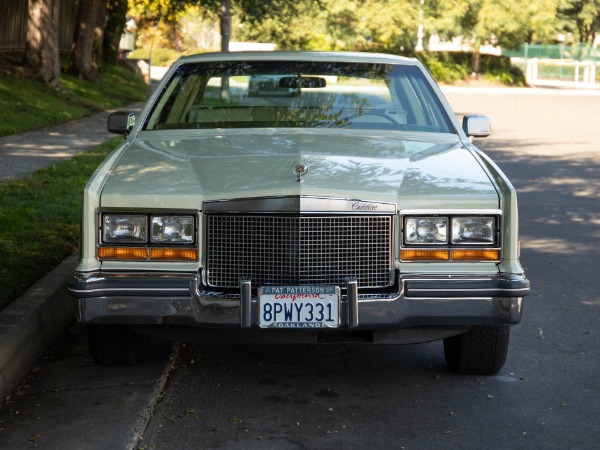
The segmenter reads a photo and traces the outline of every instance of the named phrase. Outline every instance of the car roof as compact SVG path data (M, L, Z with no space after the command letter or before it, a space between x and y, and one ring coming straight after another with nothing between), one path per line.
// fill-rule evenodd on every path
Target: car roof
M314 51L242 51L238 52L218 52L204 53L182 57L177 61L181 63L216 61L310 61L343 62L385 63L390 64L421 65L417 59L394 55L377 53L355 52L336 52Z

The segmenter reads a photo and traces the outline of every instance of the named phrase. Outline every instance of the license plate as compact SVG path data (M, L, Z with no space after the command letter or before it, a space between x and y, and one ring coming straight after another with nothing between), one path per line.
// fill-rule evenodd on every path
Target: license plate
M338 286L291 286L279 287L279 286L259 288L259 306L260 318L259 323L261 328L335 328L339 326L339 304L340 292Z

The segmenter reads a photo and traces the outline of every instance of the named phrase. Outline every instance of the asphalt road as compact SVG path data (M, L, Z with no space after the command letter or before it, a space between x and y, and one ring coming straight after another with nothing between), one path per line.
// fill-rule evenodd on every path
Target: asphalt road
M177 345L170 349L154 345L139 368L107 369L95 367L87 353L84 330L74 325L59 341L0 410L0 448L107 448L338 449L388 448L425 449L453 448L470 449L499 448L522 449L596 449L600 427L600 273L596 259L600 253L600 93L538 90L494 91L447 89L447 96L458 114L483 113L492 117L493 136L477 142L510 177L520 196L522 258L533 292L526 299L523 322L512 330L508 361L499 375L492 377L455 376L445 368L441 343L397 347L387 346L334 345L325 347L301 346L223 346Z

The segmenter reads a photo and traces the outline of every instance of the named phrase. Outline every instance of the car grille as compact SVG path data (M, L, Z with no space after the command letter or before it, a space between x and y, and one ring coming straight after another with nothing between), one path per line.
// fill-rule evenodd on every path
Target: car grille
M238 287L240 278L249 278L254 286L277 285L344 284L346 277L356 277L361 288L385 287L391 285L393 216L266 216L206 215L207 231L207 284L213 287Z

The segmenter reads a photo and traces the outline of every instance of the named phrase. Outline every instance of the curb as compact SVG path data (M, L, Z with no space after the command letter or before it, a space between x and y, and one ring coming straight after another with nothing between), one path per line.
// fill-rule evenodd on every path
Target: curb
M65 328L75 318L75 303L66 291L66 281L78 262L78 255L74 254L70 256L28 290L25 294L2 310L0 316L0 404L4 402L4 398L16 387L35 365L43 353Z

